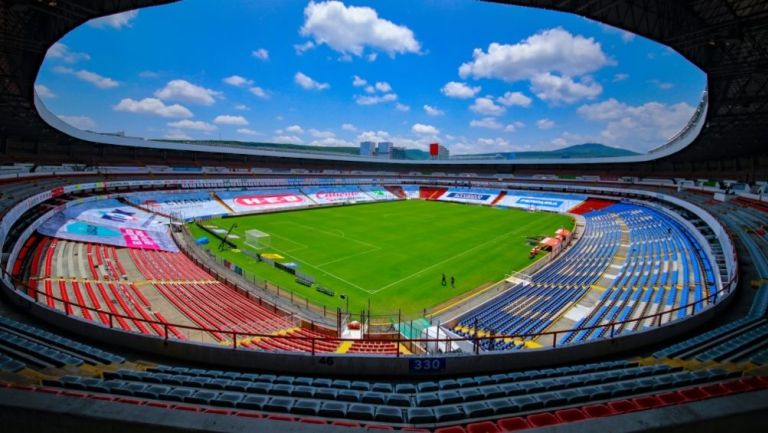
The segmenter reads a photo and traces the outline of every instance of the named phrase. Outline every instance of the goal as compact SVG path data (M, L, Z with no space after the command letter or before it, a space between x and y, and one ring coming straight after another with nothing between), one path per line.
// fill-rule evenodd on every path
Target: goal
M257 250L263 249L271 246L271 235L265 232L259 230L253 229L246 231L246 245L247 245Z

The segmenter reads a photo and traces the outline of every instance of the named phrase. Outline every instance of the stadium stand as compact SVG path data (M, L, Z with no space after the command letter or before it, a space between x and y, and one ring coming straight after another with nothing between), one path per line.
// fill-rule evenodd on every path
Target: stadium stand
M765 174L766 98L763 18L767 6L759 2L585 2L503 1L572 12L666 43L707 72L708 91L687 127L669 142L647 155L611 164L570 163L542 164L416 164L405 166L326 160L310 155L279 158L257 153L204 152L184 144L157 143L155 149L124 138L53 128L41 116L52 116L33 93L35 74L47 49L64 33L92 18L164 2L146 0L105 2L59 0L28 5L16 1L0 6L4 18L2 62L10 70L0 91L0 153L3 157L0 204L3 257L21 257L21 264L8 269L29 285L17 292L4 273L5 299L20 307L8 314L4 302L0 322L0 404L7 430L34 431L66 424L80 414L80 424L101 420L122 426L145 420L155 432L170 425L175 415L194 423L208 416L222 430L229 419L247 420L255 430L266 425L291 431L312 424L328 429L364 426L371 430L434 431L438 433L479 433L549 427L591 430L688 429L763 431L768 382L765 375L768 295L764 204L754 201ZM738 269L731 262L731 252L716 243L723 236L702 213L693 218L676 208L688 225L658 208L659 202L639 210L611 203L592 208L589 201L573 210L590 220L582 239L528 283L504 294L528 290L537 315L519 314L511 326L547 329L558 317L556 297L544 287L565 284L566 301L599 286L612 264L625 265L612 293L603 300L608 316L631 318L654 303L684 305L684 294L693 305L670 316L667 332L693 323L685 340L675 338L648 358L643 349L631 349L618 360L602 361L601 339L584 334L585 343L566 345L565 351L581 346L593 351L590 362L549 367L514 367L505 356L526 355L526 351L475 355L478 370L492 359L501 360L494 372L456 373L452 365L431 377L414 377L403 370L399 377L384 380L386 367L351 379L356 370L334 371L327 352L344 350L328 338L319 358L299 355L304 369L300 374L283 373L290 356L268 368L221 370L214 365L190 366L188 360L135 363L100 348L119 341L96 340L100 332L60 335L89 310L93 323L117 316L104 305L101 313L82 306L91 299L84 281L55 280L57 264L78 255L95 298L121 309L120 300L148 307L130 284L131 264L109 247L91 248L91 265L82 257L83 245L31 234L39 216L98 190L139 187L138 182L163 179L205 179L210 189L230 187L209 179L214 176L264 177L262 185L240 184L241 191L262 187L289 190L301 198L301 191L283 180L319 175L327 168L330 177L407 179L403 190L409 198L437 199L453 186L466 184L465 172L486 183L505 179L530 184L535 191L551 185L556 193L600 194L616 185L636 200L638 190L676 197L703 207L724 225L742 253ZM678 282L687 262L689 291L661 284L664 272L647 271L650 262L675 263L664 257L665 248L678 254ZM283 334L248 342L307 352L307 347L284 347L281 342L294 332L315 339L315 331L290 327ZM735 284L741 277L740 298L715 292L712 283ZM36 194L56 190L21 213L11 208ZM368 354L358 358L396 369L399 360ZM611 263L628 240L639 242L622 263ZM189 274L143 264L147 272L182 277ZM101 182L78 191L61 192L66 185ZM190 283L203 299L208 289L193 278ZM718 326L709 330L697 317L713 317ZM127 328L135 331L138 311L136 317L123 316ZM229 287L216 287L214 293L227 299ZM722 300L747 304L743 313ZM643 332L621 333L617 343ZM711 252L719 269L707 268ZM481 329L461 331L478 339ZM158 258L164 268L176 258ZM176 281L158 283L176 291ZM148 416L153 409L163 413L158 419ZM52 319L46 326L32 316ZM132 338L158 339L134 332ZM617 419L608 429L600 421ZM753 194L735 200L733 194Z

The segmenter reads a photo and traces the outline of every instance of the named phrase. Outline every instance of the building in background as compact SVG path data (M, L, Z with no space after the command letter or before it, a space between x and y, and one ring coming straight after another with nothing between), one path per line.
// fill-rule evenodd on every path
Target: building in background
M393 142L379 142L376 149L376 159L392 159Z
M437 143L431 143L429 147L430 158L440 160L446 160L450 158L450 153L449 149L444 146Z
M376 147L376 143L371 141L365 141L360 143L360 156L367 157L373 157Z

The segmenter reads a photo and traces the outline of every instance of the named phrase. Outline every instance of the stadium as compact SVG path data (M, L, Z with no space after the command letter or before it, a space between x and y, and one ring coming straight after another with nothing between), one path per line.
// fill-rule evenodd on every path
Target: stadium
M270 148L172 138L160 140L93 132L51 112L51 91L36 84L50 48L91 20L129 11L160 10L183 2L161 0L68 1L1 1L0 49L0 239L3 275L0 302L0 420L5 431L270 431L349 432L375 430L447 433L492 433L510 431L764 431L768 412L768 163L768 3L748 0L492 1L494 7L547 9L647 38L679 54L706 74L706 88L681 130L646 153L617 156L545 158L441 158L446 149L435 142L426 159L374 158L347 154L296 147ZM86 54L71 52L55 73L116 88L116 82L69 66ZM362 104L386 100L388 83L376 83ZM330 86L297 73L296 84L319 91ZM202 97L205 106L225 97L211 91ZM183 112L181 105L168 105L162 113ZM588 76L572 86L594 88ZM254 51L253 57L266 62L267 52ZM263 88L251 87L251 94L264 96Z

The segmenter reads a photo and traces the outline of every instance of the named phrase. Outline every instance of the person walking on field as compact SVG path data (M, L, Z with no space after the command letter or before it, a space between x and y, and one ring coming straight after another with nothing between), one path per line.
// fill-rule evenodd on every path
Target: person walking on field
M442 278L441 283L442 286L446 286L446 276L443 272L442 274Z
M454 288L455 288L455 277L453 276L451 276L451 287Z

